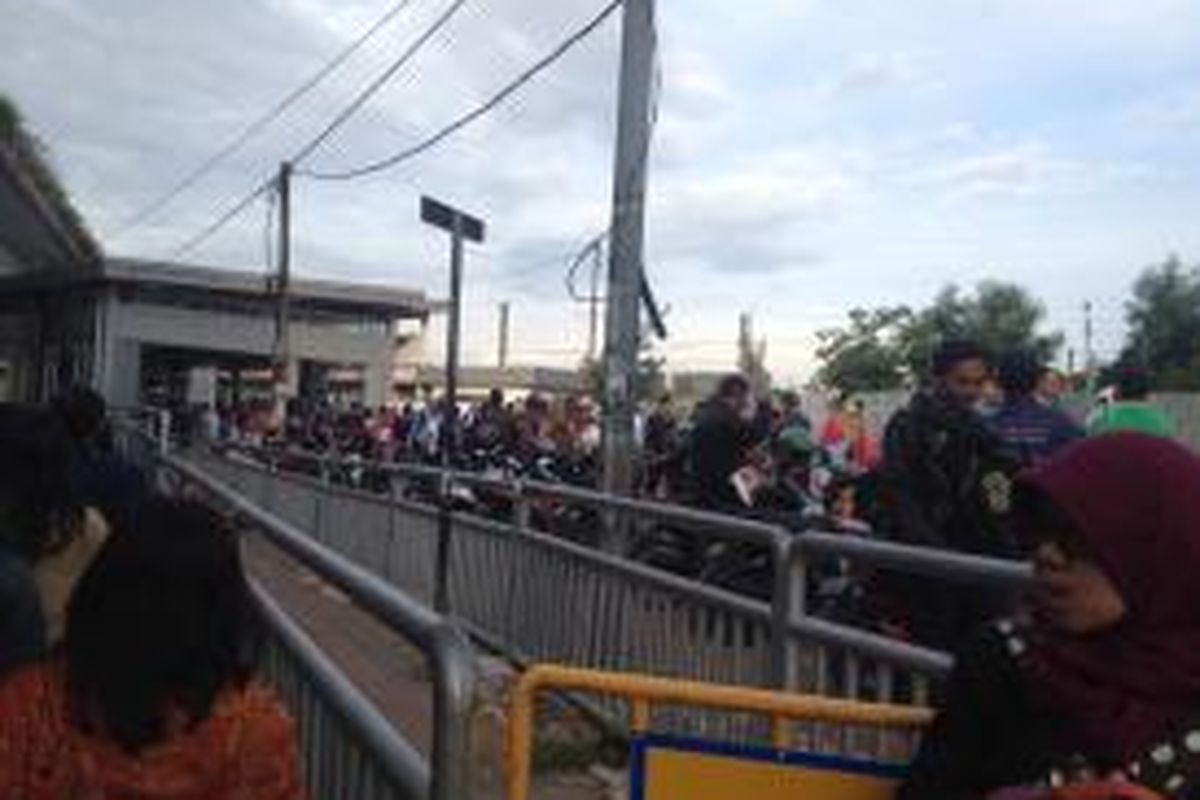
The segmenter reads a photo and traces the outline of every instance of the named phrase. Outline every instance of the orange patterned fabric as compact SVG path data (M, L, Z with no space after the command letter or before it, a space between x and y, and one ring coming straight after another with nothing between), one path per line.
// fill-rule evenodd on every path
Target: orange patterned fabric
M108 740L75 732L68 723L62 668L43 665L23 670L0 683L0 796L7 800L301 800L296 733L293 723L269 689L256 683L241 691L230 691L218 700L209 718L190 730L181 729L162 742L133 757Z

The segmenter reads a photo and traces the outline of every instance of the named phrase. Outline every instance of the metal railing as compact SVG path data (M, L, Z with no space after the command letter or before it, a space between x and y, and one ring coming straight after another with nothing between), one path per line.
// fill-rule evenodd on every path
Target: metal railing
M430 782L429 766L418 752L402 738L291 618L287 616L261 587L254 585L254 593L270 636L262 671L286 706L295 714L305 760L305 787L310 798L351 797L372 800L405 800L428 797Z
M769 740L773 756L780 756L805 740L802 746L810 752L819 748L825 754L864 757L892 764L903 764L910 759L919 733L930 723L932 715L929 709L832 700L822 697L667 679L653 676L607 672L541 664L526 671L513 691L507 730L507 776L505 797L509 800L526 800L530 797L537 703L541 692L570 691L621 699L626 707L626 727L635 738L653 732L655 706L687 706L706 709L729 715L756 715L768 722ZM832 729L833 736L811 736L811 729Z
M450 480L508 492L513 501L512 523L456 512L444 568L451 613L481 639L519 661L554 661L595 668L638 671L684 678L877 699L927 700L929 680L943 677L953 662L949 655L813 616L805 606L807 565L815 558L842 558L874 567L953 581L1017 589L1030 579L1027 565L839 534L791 534L771 525L692 509L603 495L588 490L454 473ZM346 463L319 457L316 477L281 473L272 454L259 451L252 458L197 455L198 463L365 568L428 603L437 595L437 508L399 499L395 480L381 494L330 484L329 469ZM769 555L770 602L763 603L531 529L529 504L547 497L633 515L638 522L658 521L764 547ZM424 480L445 478L433 468L355 464Z
M316 797L425 798L436 800L470 798L470 729L476 703L476 656L468 641L454 625L380 578L363 569L195 465L145 444L153 441L144 431L127 425L120 430L122 452L143 457L142 465L156 472L157 484L172 492L193 493L235 517L239 523L299 561L418 649L428 661L433 695L432 753L427 761L400 737L346 678L261 590L257 594L273 639L266 670L297 718L303 737L306 780Z

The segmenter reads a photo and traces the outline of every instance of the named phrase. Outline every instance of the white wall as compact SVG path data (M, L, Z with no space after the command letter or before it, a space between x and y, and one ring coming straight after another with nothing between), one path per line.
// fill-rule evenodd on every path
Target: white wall
M101 388L113 403L132 404L138 401L141 347L147 344L250 355L266 358L271 356L274 342L274 320L270 317L122 301L111 296L107 298L103 337L103 365L99 368ZM366 402L381 405L387 399L393 355L391 331L381 327L378 332L364 332L313 324L297 319L290 326L290 355L293 360L290 372L294 381L298 375L297 362L303 360L362 365L366 378Z

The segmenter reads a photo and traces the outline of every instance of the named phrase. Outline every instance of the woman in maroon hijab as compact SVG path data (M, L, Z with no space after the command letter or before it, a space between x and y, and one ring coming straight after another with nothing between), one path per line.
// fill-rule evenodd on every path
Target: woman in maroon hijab
M1015 516L1018 533L1033 554L1036 582L1026 620L998 622L959 656L944 709L927 736L899 800L982 800L986 798L1050 798L1054 786L1084 780L1124 782L1151 790L1163 797L1200 798L1200 458L1174 442L1135 434L1116 434L1080 442L1039 469L1017 480Z

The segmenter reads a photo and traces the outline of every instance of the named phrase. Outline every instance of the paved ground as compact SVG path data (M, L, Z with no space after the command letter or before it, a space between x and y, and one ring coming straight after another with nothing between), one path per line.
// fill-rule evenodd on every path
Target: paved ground
M429 753L432 704L422 656L387 628L356 608L335 588L325 583L272 546L255 537L250 537L246 553L250 571L351 679L355 684L422 753Z
M248 537L246 555L249 570L382 712L403 736L422 752L429 752L432 709L430 688L422 656L387 628L353 605L341 592L328 585L273 546L256 537ZM500 798L503 747L501 710L503 689L490 686L486 694L498 696L477 719L476 733L479 787L484 796ZM606 800L610 795L604 782L588 774L540 775L533 797L542 800ZM488 662L488 683L506 683L505 669L496 662Z

